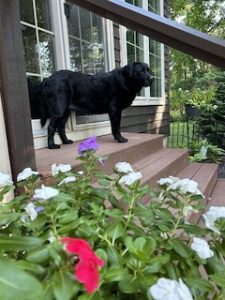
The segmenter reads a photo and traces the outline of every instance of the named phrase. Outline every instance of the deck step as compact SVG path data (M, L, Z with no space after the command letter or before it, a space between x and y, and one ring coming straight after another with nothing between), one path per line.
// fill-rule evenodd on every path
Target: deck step
M207 206L208 207L213 205L214 206L225 206L225 179L223 178L218 178L209 200Z
M176 175L177 177L182 178L188 178L198 182L198 186L200 191L203 193L207 200L209 196L210 196L216 182L217 176L217 171L218 167L216 164L208 163L189 163L183 170Z
M104 172L110 174L114 165L119 161L127 161L132 164L145 157L145 156L158 151L163 148L163 135L138 134L132 133L125 133L124 136L129 139L128 143L118 143L112 139L112 135L107 135L97 138L97 140L100 145L100 147L97 153L101 156L108 156L109 158L106 164L103 168ZM74 158L78 155L77 149L80 142L74 142L73 144L67 145L62 145L60 149L54 150L50 150L46 148L36 150L37 169L42 175L44 179L48 179L48 177L51 177L51 165L55 163L70 164L72 165L73 169L78 170L82 163Z
M210 198L210 196L215 185L217 178L217 173L218 165L209 163L189 163L189 165L176 175L180 178L188 178L193 180L197 182L198 183L198 187L199 189L205 197L204 202L206 206ZM192 214L192 215L189 220L192 223L198 223L201 217L201 213L196 213L198 214Z
M133 168L141 172L143 176L142 183L145 184L149 184L152 186L156 185L157 180L163 177L167 177L170 175L174 175L182 169L188 164L188 150L184 149L178 149L164 148L155 153L149 155L144 158L133 165Z

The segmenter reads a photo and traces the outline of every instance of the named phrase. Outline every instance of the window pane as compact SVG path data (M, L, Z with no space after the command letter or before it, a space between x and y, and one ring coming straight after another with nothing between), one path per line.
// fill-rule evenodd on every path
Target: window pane
M33 2L30 0L20 0L20 19L25 22L27 22L31 24L34 24L34 19Z
M80 14L81 32L81 38L86 41L92 41L91 28L91 19L90 12L87 11L83 9L80 9Z
M27 80L29 95L30 105L31 111L31 115L32 119L40 119L40 92L39 88L41 80L41 78L39 77L29 76L28 75Z
M133 30L127 29L127 41L133 44L134 44L134 34L135 32Z
M103 41L103 31L102 20L99 16L92 14L91 13L92 21L92 41L96 43L101 43L102 45Z
M79 20L78 7L75 5L70 5L70 15L67 19L68 25L68 29L69 35L71 35L75 37L80 37L79 24Z
M144 36L141 34L136 32L136 45L141 48L143 49L144 45Z
M99 45L101 44L93 43L82 42L83 65L83 72L87 74L93 74L104 70L104 57L103 46Z
M50 34L44 33L46 32L39 31L39 50L40 60L41 70L44 77L47 76L51 75L55 70L54 48L53 43L54 45L54 37Z
M133 45L129 44L127 44L127 57L128 63L133 62L135 59L135 47Z
M37 18L38 26L42 28L46 29L50 31L52 30L51 20L50 11L49 0L36 0L36 4Z
M141 62L145 61L144 60L144 50L139 48L136 48L136 55L135 60Z
M69 40L70 50L70 54L71 70L76 71L82 71L81 54L81 50L80 41L75 39L70 38Z
M39 65L38 61L37 42L36 37L36 33L35 29L28 26L22 25L22 30L23 40L25 55L26 72L36 73L40 73Z

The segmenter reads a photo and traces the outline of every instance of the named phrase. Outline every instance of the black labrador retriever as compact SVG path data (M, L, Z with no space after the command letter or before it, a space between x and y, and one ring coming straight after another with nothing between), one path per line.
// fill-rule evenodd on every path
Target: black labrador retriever
M97 114L108 113L110 118L112 134L120 144L129 141L121 135L120 129L121 115L123 110L131 105L137 94L144 87L151 86L153 79L152 74L147 64L139 62L133 62L121 68L112 70L111 72L103 73L99 73L95 75L87 75L77 72L66 70L61 70L56 72L48 78L43 80L41 87L42 93L41 118L41 125L44 126L48 118L50 119L48 130L48 149L58 149L60 146L54 143L54 135L57 129L63 144L69 144L73 142L67 138L65 132L65 125L70 113L70 108L79 112L87 114Z

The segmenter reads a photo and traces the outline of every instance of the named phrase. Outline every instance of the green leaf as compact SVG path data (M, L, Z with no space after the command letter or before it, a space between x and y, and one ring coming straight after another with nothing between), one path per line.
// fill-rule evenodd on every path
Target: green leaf
M124 227L122 223L115 223L117 224L112 224L108 230L107 229L107 234L112 238L112 242L114 243L116 239L124 235L125 232Z
M104 280L107 282L120 281L126 279L127 275L128 275L128 271L125 269L121 267L113 267L109 269L108 269L104 275Z
M211 279L213 280L215 284L221 286L219 287L225 288L225 272L218 272L212 275L210 275Z
M184 280L190 288L192 288L198 290L202 292L210 292L214 291L214 288L212 284L207 280L203 278L184 278Z
M33 250L29 252L26 258L27 261L34 263L42 263L46 261L50 256L49 253L48 248L45 244L45 246L40 247Z
M107 250L108 259L111 264L119 264L119 263L121 259L121 257L116 249L112 247L108 247Z
M207 229L201 228L199 226L191 224L184 224L179 227L183 228L187 233L194 234L196 236L205 236L207 233Z
M15 263L7 260L0 259L0 299L9 300L15 299L18 300L36 300L40 299L40 296L42 292L42 286L40 282L34 277L30 275L24 271L18 268Z
M137 250L133 242L132 236L131 238L130 236L125 239L125 244L127 248L131 253L136 254L137 254Z
M43 244L43 240L39 238L29 237L17 237L4 235L0 235L0 250L27 250L35 248L42 245Z
M149 260L147 268L145 268L145 272L148 273L156 273L160 271L163 265L167 264L170 260L170 255L168 254L164 254L166 255L159 255Z
M32 273L40 275L41 274L45 273L46 269L40 265L33 263L28 262L23 260L19 260L15 262L16 266L21 269L23 270L32 272Z
M174 239L169 241L170 244L173 248L181 257L185 258L189 258L192 252L190 247L189 247L181 240L178 239Z
M11 223L12 222L16 221L21 215L21 213L18 213L15 212L11 213L0 213L0 226L6 225Z
M70 274L65 271L60 271L59 269L59 272L55 273L53 279L53 290L56 300L69 300L79 291L80 287L75 281L75 279L72 279L70 275Z

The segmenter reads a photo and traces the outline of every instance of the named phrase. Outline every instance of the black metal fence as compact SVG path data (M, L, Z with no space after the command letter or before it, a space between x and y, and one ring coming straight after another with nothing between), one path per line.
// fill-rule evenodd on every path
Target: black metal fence
M170 134L168 138L167 145L168 147L175 148L183 148L185 147L189 148L191 144L200 142L200 137L198 133L196 122L192 120L187 120L185 121L175 121L170 123Z

